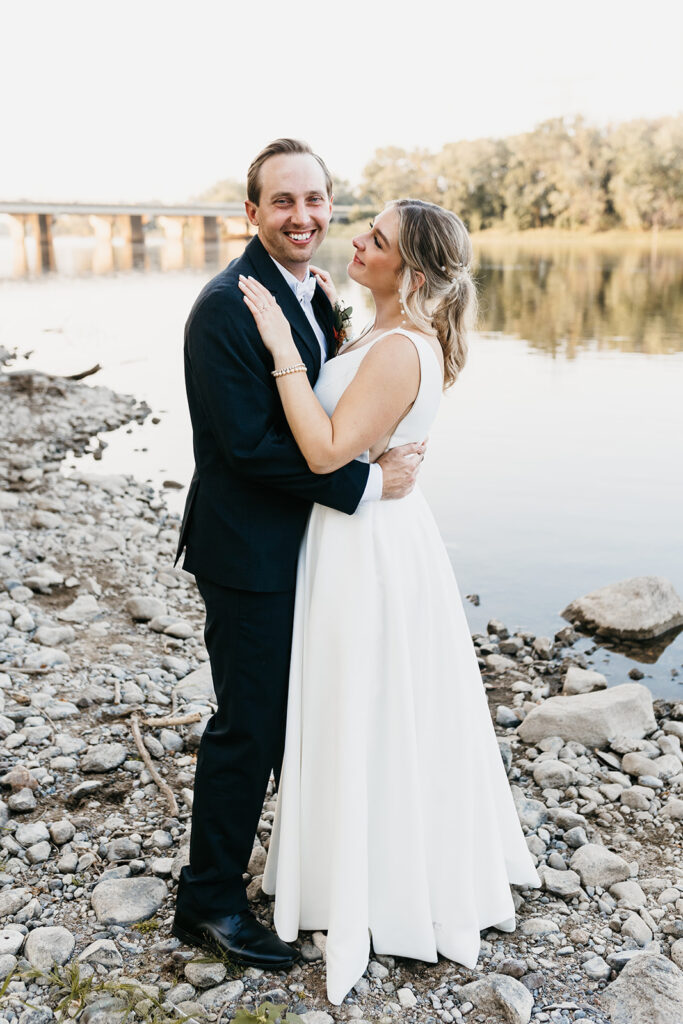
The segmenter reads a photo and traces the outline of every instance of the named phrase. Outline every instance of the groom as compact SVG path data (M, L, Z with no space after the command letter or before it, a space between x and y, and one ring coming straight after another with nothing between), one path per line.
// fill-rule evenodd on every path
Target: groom
M414 444L390 451L374 466L356 461L326 476L310 472L289 431L272 374L273 365L238 288L239 274L255 277L274 294L290 323L313 385L326 358L334 354L334 323L332 305L309 271L309 261L326 235L332 212L332 180L324 163L304 142L279 138L256 156L248 171L246 213L258 232L241 256L208 283L193 306L186 325L184 353L187 396L192 423L195 469L187 498L177 557L185 550L184 568L194 575L206 607L205 637L218 706L203 735L197 757L189 864L180 874L173 933L187 944L217 946L240 963L273 968L289 966L298 952L257 921L249 909L242 875L247 869L271 769L278 783L283 754L297 556L312 503L317 502L351 515L361 502L406 496L414 485L422 448Z

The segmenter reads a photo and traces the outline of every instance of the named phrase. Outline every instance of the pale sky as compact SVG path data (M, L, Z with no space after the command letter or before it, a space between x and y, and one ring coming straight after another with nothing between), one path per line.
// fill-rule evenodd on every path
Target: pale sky
M186 3L175 0L0 0L0 139L0 199L181 200L197 194L222 178L244 179L249 161L266 142L282 134L306 138L336 174L356 182L377 146L438 148L452 140L526 132L548 117L581 113L596 123L675 114L683 111L683 5L673 0L517 0L450 0L345 0L331 4L298 0L195 0Z

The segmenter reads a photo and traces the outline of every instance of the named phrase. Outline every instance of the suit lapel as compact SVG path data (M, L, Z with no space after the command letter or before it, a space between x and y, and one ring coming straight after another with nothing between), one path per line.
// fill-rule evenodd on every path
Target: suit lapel
M256 235L248 245L244 254L254 268L256 278L273 294L286 317L294 333L305 347L309 355L314 360L316 377L320 370L321 364L320 345L294 293ZM316 287L316 297L320 288Z
M334 314L330 301L318 282L312 301L313 310L317 321L323 331L326 341L326 347L327 357L330 358L335 355L336 349L336 339L334 333Z

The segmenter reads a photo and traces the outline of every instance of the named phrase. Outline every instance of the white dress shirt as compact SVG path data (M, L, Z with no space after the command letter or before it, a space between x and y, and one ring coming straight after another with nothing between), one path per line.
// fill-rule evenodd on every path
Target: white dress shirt
M309 270L303 282L298 280L294 275L271 256L274 263L297 298L306 317L318 341L321 352L321 367L327 359L325 336L315 317L312 305L312 296L315 289L310 283L315 281ZM364 492L361 498L360 505L367 502L381 500L383 485L382 467L377 463L372 463Z

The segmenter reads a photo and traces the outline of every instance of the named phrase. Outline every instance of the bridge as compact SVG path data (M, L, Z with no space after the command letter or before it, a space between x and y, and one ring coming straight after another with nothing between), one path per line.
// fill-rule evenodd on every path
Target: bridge
M38 202L20 200L16 201L0 201L0 214L8 215L12 237L23 246L27 232L35 239L38 269L54 269L52 229L55 220L62 217L86 217L96 237L105 242L117 237L134 246L144 246L146 227L154 226L162 230L168 239L176 241L181 240L187 226L193 240L207 247L217 244L221 237L234 238L248 238L256 231L247 219L243 202L202 204L122 203L115 204L71 202ZM336 206L333 215L333 219L346 220L353 208L349 206Z

